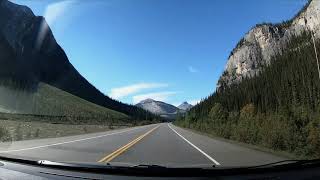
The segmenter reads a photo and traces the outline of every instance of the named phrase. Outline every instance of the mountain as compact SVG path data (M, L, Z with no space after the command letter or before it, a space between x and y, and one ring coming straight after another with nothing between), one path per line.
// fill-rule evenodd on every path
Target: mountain
M43 17L35 16L32 11L28 7L15 4L7 0L0 0L0 84L25 90L32 92L37 91L38 84L42 82L90 102L101 106L110 109L123 113L130 116L134 119L145 119L146 116L151 119L156 117L139 108L116 101L103 94L85 79L73 66L69 61L67 56L62 48L58 44L55 39L50 28ZM113 79L109 78L105 81L110 81Z
M247 77L252 77L260 72L264 67L269 65L272 57L278 54L282 54L287 44L292 37L298 36L306 30L314 32L317 39L320 38L320 1L316 0L312 0L307 3L299 13L290 20L285 22L276 24L266 23L258 24L243 37L232 51L228 59L224 73L220 78L217 85L218 89L228 86L235 83L239 83L243 79Z
M186 111L190 110L193 106L194 105L192 105L187 102L184 102L177 107L180 109Z
M319 148L320 142L320 82L316 56L320 57L320 41L319 37L320 31L319 27L320 19L320 0L314 0L309 2L293 19L280 24L264 24L252 29L236 47L231 55L227 64L226 72L221 76L218 89L187 112L185 116L178 117L175 122L178 125L236 141L252 144L277 151L283 151L298 157L313 159L320 158ZM313 42L311 29L314 33L315 39Z
M170 104L165 103L160 101L156 101L152 99L147 99L142 101L137 104L136 105L136 106L153 113L161 116L162 117L168 118L170 119L175 118L178 113L180 110L176 107Z

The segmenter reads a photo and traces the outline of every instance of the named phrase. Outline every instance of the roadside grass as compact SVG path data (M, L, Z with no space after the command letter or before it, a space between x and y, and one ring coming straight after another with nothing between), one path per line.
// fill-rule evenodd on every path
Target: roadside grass
M8 130L6 130L8 129L2 126L0 126L0 142L2 142L11 141L12 139L10 134Z
M180 126L174 123L172 123L176 126L183 129L188 130L197 134L209 137L214 139L232 144L238 145L247 148L252 149L263 152L273 154L273 155L289 159L307 159L307 157L302 156L298 156L294 154L284 151L273 150L268 148L256 145L249 144L233 140L220 137L210 133L198 131L198 130L188 128Z
M0 142L17 141L34 139L47 138L51 138L68 136L84 134L91 133L101 132L128 127L133 126L130 124L80 124L58 123L42 122L26 120L6 120L0 119Z
M110 121L101 121L93 119L82 121L80 123L71 119L74 117L60 117L48 116L28 115L10 114L0 113L0 142L18 141L25 140L47 138L52 138L69 136L101 132L129 127L140 126L154 123L156 122L144 121L134 121L130 123L126 122ZM61 118L66 118L62 121Z
M0 85L0 142L16 141L32 139L61 137L75 135L90 133L101 132L120 128L150 124L156 122L150 121L136 120L122 113L97 105L54 87L44 83L40 83L34 92L6 87Z

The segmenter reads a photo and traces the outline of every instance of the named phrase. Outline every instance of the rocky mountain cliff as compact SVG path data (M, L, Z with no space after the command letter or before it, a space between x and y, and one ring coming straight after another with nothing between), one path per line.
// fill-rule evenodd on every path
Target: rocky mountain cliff
M272 57L277 54L281 54L287 43L293 36L297 36L304 31L313 31L315 38L320 38L320 0L310 0L300 12L295 17L288 21L277 24L259 24L248 32L232 51L229 57L223 74L220 78L217 85L218 90L226 86L239 82L246 77L251 77L258 73L263 67L268 65Z

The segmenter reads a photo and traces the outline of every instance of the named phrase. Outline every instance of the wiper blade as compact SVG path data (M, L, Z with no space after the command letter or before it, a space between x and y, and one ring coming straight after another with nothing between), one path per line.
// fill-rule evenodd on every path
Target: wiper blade
M51 167L56 168L54 167L70 169L85 170L91 169L94 170L99 170L112 169L118 167L118 166L115 166L114 166L109 163L103 164L85 163L73 163L61 162L57 162L45 160L41 160L37 161L38 165L47 166L47 167ZM122 167L123 166L119 166L120 167Z
M183 165L179 166L181 165L174 166L176 165L168 166L159 165L151 164L141 164L137 165L129 166L131 167L136 168L140 168L157 169L211 169L217 167L213 164L202 164L196 165L198 164L194 165Z
M7 156L5 156L1 155L0 158L0 160L5 161L20 163L25 164L36 165L39 163L35 160L32 160L28 159L18 158Z
M285 166L289 166L293 167L294 166L298 166L311 165L320 164L320 159L315 159L313 160L286 160L270 163L256 166L248 167L247 167L248 169L263 168L274 167Z
M65 170L73 170L91 172L106 174L119 174L126 175L143 176L172 177L178 177L201 176L207 176L213 173L206 169L200 168L174 168L157 165L150 165L144 164L124 166L118 166L112 163L112 164L106 163L108 164L91 164L69 163L63 163L43 160L39 162L40 164L51 168L57 168Z
M168 167L157 165L150 165L144 164L141 164L132 166L134 168L158 168L167 169Z

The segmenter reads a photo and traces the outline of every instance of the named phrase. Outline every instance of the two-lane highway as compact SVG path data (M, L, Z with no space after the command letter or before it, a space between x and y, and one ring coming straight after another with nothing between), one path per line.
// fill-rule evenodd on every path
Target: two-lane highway
M0 155L6 155L15 156L55 161L66 162L97 162L104 163L111 162L137 164L152 164L170 166L192 166L205 165L228 166L247 166L258 165L278 161L286 159L285 158L266 153L211 138L175 126L167 123L158 124L129 128L98 133L67 137L22 141L14 142L9 146L5 144L0 144Z

